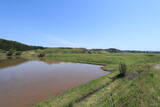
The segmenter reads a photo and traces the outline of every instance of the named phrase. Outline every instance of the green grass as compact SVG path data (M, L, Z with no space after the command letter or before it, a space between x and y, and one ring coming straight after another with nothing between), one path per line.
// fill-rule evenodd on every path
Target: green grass
M159 75L160 77L160 71L156 70L150 70L152 71L144 72L143 72L135 78L133 80L119 79L110 84L109 86L104 88L91 96L88 98L79 103L74 105L76 107L159 107L160 105L160 91L158 91L160 88L159 82L160 80Z
M52 59L68 61L77 62L91 63L100 64L105 64L103 65L110 64L119 64L121 62L126 62L128 64L138 64L155 63L160 63L160 54L154 54L153 56L149 56L146 54L127 54L123 53L125 54L48 54L48 58Z
M47 58L55 60L69 61L73 62L88 63L96 64L107 65L115 65L120 63L121 62L125 62L125 63L130 65L133 64L138 64L155 63L160 63L160 54L155 54L147 53L149 54L139 53L111 53L93 54L89 54L84 52L85 53L80 53L84 51L82 50L84 49L65 49L53 48L49 48L51 49L36 50L26 51L22 53L22 56L27 57L35 57L39 55L39 53L45 53ZM76 53L71 53L74 52Z
M107 76L102 77L79 87L74 88L68 91L61 95L52 98L41 103L37 105L34 106L38 107L67 107L71 106L78 107L124 107L122 106L129 107L156 107L160 106L160 90L160 84L159 86L160 77L159 79L160 74L160 70L157 70L153 69L153 66L160 63L160 54L151 54L153 55L147 54L111 54L107 53L109 54L48 54L46 57L50 59L57 60L67 61L72 62L87 63L104 65L103 70L116 71ZM127 76L132 75L134 74L132 73L136 73L139 74L132 79L128 81L127 77L118 79L117 79L113 82L111 78L108 77L115 77L118 73L118 66L120 62L123 62L127 64ZM97 90L99 91L94 91Z
M117 71L118 69L119 62L120 63L125 63L130 66L131 65L135 66L133 65L152 64L159 64L160 62L160 54L141 54L125 53L116 53L112 54L48 54L46 57L50 59L57 60L59 60L71 62L87 63L91 64L104 65L103 69L109 71Z

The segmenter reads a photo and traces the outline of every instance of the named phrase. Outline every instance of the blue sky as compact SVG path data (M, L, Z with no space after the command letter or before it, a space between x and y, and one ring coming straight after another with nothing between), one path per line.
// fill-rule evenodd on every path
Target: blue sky
M17 41L32 45L36 45L54 47L74 47L97 48L114 48L123 49L146 50L160 50L160 0L0 0L0 38L3 38Z

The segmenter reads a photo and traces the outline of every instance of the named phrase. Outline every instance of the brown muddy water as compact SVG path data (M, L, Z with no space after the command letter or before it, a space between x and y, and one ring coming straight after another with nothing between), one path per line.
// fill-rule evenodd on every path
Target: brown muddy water
M103 71L100 66L96 65L86 64L74 63L62 62L47 60L30 60L30 61L23 59L7 59L9 60L0 61L0 107L30 107L34 104L40 103L42 101L62 93L67 90L85 83L105 75L109 73L110 72Z

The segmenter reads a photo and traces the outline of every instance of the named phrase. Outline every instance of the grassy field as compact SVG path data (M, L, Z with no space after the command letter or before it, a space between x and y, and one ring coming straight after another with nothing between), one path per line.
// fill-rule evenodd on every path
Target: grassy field
M38 107L73 107L71 106L78 107L125 107L159 107L160 105L160 86L159 82L160 80L159 75L160 77L160 71L159 69L155 69L154 66L160 63L160 54L139 54L125 53L121 54L116 53L118 54L48 54L47 53L46 58L55 60L59 60L72 62L87 63L104 65L103 69L111 71L115 71L108 75L100 78L96 80L90 82L86 84L70 90L61 95L54 97L43 102L37 105L34 106ZM120 62L126 63L128 69L125 77L123 78L113 79L119 72L118 71L118 66Z

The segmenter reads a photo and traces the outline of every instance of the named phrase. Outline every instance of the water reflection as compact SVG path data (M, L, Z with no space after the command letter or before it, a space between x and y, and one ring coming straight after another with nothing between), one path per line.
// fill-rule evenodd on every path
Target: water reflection
M8 59L0 60L0 69L1 69L9 67L16 66L23 63L27 62L29 60L22 58L16 58L8 57Z
M12 67L25 63L29 61L33 61L31 60L25 59L26 58L14 57L9 57L6 59L0 60L0 69L7 68L8 67ZM57 64L62 62L63 61L59 61L46 59L42 58L44 59L36 59L38 61L39 61L49 64ZM33 60L34 62L35 59Z
M63 62L44 59L38 60L15 59L8 59L0 62L0 107L29 107L33 104L39 103L39 102L64 92L65 91L69 89L80 85L107 74L109 73L100 69L101 66L92 65L88 64L70 63Z

